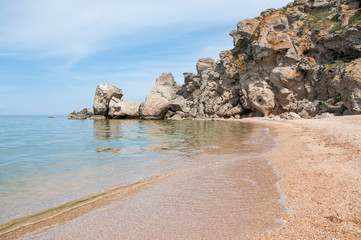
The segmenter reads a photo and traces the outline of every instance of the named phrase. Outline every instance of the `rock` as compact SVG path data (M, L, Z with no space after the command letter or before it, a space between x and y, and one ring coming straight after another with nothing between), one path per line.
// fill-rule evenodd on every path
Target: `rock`
M291 6L290 8L289 6L287 13L287 17L289 22L293 23L293 25L291 26L295 27L296 25L297 29L302 23L301 21L307 17L307 14L305 14L303 6ZM299 21L298 23L295 21ZM301 24L298 24L299 23Z
M243 96L241 100L242 107L246 109L250 109L254 111L257 111L263 114L263 116L268 116L274 110L275 104L274 95L270 88L268 84L263 82L259 80L254 80L250 79L242 83L242 87L244 88L242 92Z
M200 88L200 80L201 82L200 76L197 75L189 72L185 72L187 73L183 73L184 77L184 81L185 83L182 87L180 91L180 96L187 99L192 97L192 93L196 90Z
M282 119L281 118L280 116L279 116L274 116L272 119L277 121Z
M231 31L229 34L233 39L234 46L241 48L248 45L251 39L254 35L256 30L259 25L260 21L256 19L247 19L243 20L237 24L237 30Z
M300 117L297 113L293 112L290 112L289 115L291 119L299 119Z
M277 11L275 8L270 8L268 9L267 9L261 12L261 16L264 18L265 18L273 14Z
M330 1L326 0L314 0L313 7L316 8L320 7L324 7L328 6L328 5Z
M265 88L255 87L249 91L249 98L250 104L252 109L256 109L264 115L262 116L268 116L273 110L275 106L274 97L274 96L273 92L269 89Z
M272 70L270 77L270 81L276 86L283 87L287 87L291 88L296 82L300 82L302 78L295 67L277 67Z
M305 110L303 110L299 113L297 114L302 118L309 119L310 117L309 113Z
M361 59L357 59L348 65L345 69L345 74L343 80L340 84L340 91L342 95L342 99L344 100L344 104L345 106L351 113L356 114L361 114Z
M75 111L71 113L68 115L68 119L85 120L85 119L90 117L95 114L94 113L93 110L92 110L88 108L84 108L83 110L79 112L80 111Z
M241 21L237 24L237 28L236 32L238 36L242 37L242 39L249 41L251 38L255 33L256 30L260 23L261 22L257 19L246 19Z
M258 18L241 20L237 25L237 29L230 32L234 45L233 49L220 52L218 61L202 57L196 64L197 73L184 72L184 86L178 88L171 73L167 73L158 78L154 87L139 108L140 117L144 119L183 118L210 119L270 116L279 116L285 119L309 118L328 113L337 115L346 114L361 114L361 39L360 0L296 0L285 7L278 9L267 9ZM131 113L125 113L121 93L116 96L108 89L97 91L94 110L96 114L114 117L133 116L136 108L135 103Z
M143 103L140 106L139 110L141 118L146 119L163 119L169 108L172 100L176 97L176 93L180 89L174 80L174 78L171 73L163 73L156 81L155 87L153 87Z
M94 99L94 103L93 107L94 111L94 114L99 115L107 116L108 115L109 107L110 100L114 97L120 99L121 99L123 95L122 90L116 87L109 84L99 84L97 87Z
M321 118L327 118L335 116L334 115L330 113L323 113L318 117Z
M185 112L189 112L190 109L188 108L187 107L185 98L182 96L178 96L170 102L170 110L175 111L173 112L180 111Z
M359 9L361 7L360 4L361 6L360 0L347 0L347 4L349 5L349 9Z
M106 120L106 117L102 115L94 115L89 118L92 120Z
M214 65L214 63L215 63L213 59L209 58L203 58L199 59L196 66L199 77L201 75L203 71L210 69L213 69Z
M174 120L182 120L182 116L180 114L176 114L174 115L169 119Z
M139 110L140 104L136 102L124 101L115 97L113 97L110 101L109 105L109 109L108 118L115 119L134 119L139 118Z

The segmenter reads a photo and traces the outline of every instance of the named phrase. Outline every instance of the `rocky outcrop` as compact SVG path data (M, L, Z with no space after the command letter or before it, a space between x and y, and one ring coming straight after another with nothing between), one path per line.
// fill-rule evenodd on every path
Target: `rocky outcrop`
M208 58L200 59L197 64L197 74L188 73L184 74L184 84L166 116L172 116L176 114L183 117L200 118L237 118L250 116L289 115L308 118L327 112L333 114L359 114L361 105L360 98L361 94L360 79L361 35L361 18L360 1L324 0L296 0L282 9L268 9L255 19L245 19L237 24L237 29L230 33L233 39L234 49L220 53L220 58L217 62Z
M106 119L135 119L139 118L146 119L164 119L167 112L171 107L177 109L177 111L182 113L181 119L184 115L183 113L187 108L183 106L181 102L183 98L179 95L176 99L179 87L174 80L174 78L171 73L163 73L156 81L154 88L150 92L142 104L135 102L125 101L121 99L123 95L122 90L114 86L107 84L99 84L96 90L93 107L94 111L89 109L85 109L81 112L75 111L69 115L69 119L84 119L89 118L93 120Z
M94 99L94 103L93 107L95 115L100 115L107 116L108 114L109 108L109 104L112 98L117 99L121 99L123 95L122 90L112 85L108 84L99 84L96 90L95 96Z
M81 111L74 111L68 115L68 119L84 120L88 118L89 118L94 115L94 114L93 110L92 110L88 108L85 108Z
M135 103L121 101L122 91L114 86L103 84L98 86L94 100L94 113L111 118L129 118L138 117L146 119L221 118L237 118L257 116L280 116L288 119L347 114L361 114L361 12L359 0L297 0L280 9L268 9L262 12L258 18L241 20L230 34L233 39L234 49L220 52L220 58L216 61L210 58L200 58L196 65L197 73L184 72L184 86L178 87L171 73L165 73L157 79L154 87L140 106Z
M140 117L146 119L163 119L169 108L172 100L176 97L176 94L179 88L175 81L171 73L163 73L160 77L156 79L156 83L147 96L144 102L141 104L139 109Z

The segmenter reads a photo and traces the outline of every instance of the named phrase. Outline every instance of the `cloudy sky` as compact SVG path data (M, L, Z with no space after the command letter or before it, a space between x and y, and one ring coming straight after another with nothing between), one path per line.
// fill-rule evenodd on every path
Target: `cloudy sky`
M155 0L150 1L140 0L126 1L122 0L0 0L0 115L10 114L44 114L48 115L67 114L76 109L91 107L96 87L99 83L109 83L123 89L124 100L142 102L154 84L156 78L164 72L172 72L179 84L183 84L183 72L195 72L195 64L199 58L210 57L217 59L220 51L232 49L232 39L228 34L241 19L257 17L261 11L271 7L278 8L286 5L290 1L284 0L213 0L187 0L177 1Z

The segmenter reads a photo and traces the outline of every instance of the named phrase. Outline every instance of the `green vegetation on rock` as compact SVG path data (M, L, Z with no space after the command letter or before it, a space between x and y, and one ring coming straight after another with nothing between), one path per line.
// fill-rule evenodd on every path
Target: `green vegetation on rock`
M341 23L339 22L335 24L329 31L329 33L333 33L341 29Z
M361 10L358 10L349 20L349 24L352 25L352 24L361 22Z

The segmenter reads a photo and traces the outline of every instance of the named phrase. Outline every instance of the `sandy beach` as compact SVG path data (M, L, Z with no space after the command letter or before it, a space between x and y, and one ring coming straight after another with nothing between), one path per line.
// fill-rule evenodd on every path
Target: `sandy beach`
M286 225L281 230L267 233L257 237L261 239L361 239L361 116L344 116L321 119L278 121L264 119L249 119L245 121L264 124L271 127L271 132L279 144L268 156L283 178L280 185L287 197L286 204L293 211L284 216L283 220Z
M288 212L281 209L272 198L260 201L263 196L258 193L252 201L263 202L255 208L252 216L237 217L243 210L236 207L245 201L237 197L241 194L242 179L237 173L240 169L236 161L228 164L213 165L205 169L198 169L160 179L137 190L130 194L123 194L108 201L95 201L88 210L81 211L72 217L71 211L63 213L50 227L45 224L41 227L30 228L19 234L15 233L6 235L9 239L20 237L26 232L36 231L23 236L23 239L83 239L86 235L89 239L242 239L361 239L361 116L345 116L320 119L274 120L267 118L244 119L240 121L264 125L268 127L272 136L277 142L277 146L266 156L282 177L279 185L286 196L285 204L292 211ZM283 228L272 222L272 215L282 214ZM249 229L238 228L238 222L252 220ZM226 207L223 210L233 212L225 219L219 212L218 206ZM258 181L265 183L270 176L260 176ZM203 210L194 218L193 212L198 209ZM265 186L273 195L278 191ZM190 226L194 227L195 233L188 232ZM275 231L266 231L272 227ZM228 181L234 179L233 185ZM131 220L125 222L121 218ZM200 195L195 195L195 190ZM143 216L152 217L147 219ZM226 183L221 181L227 179Z

